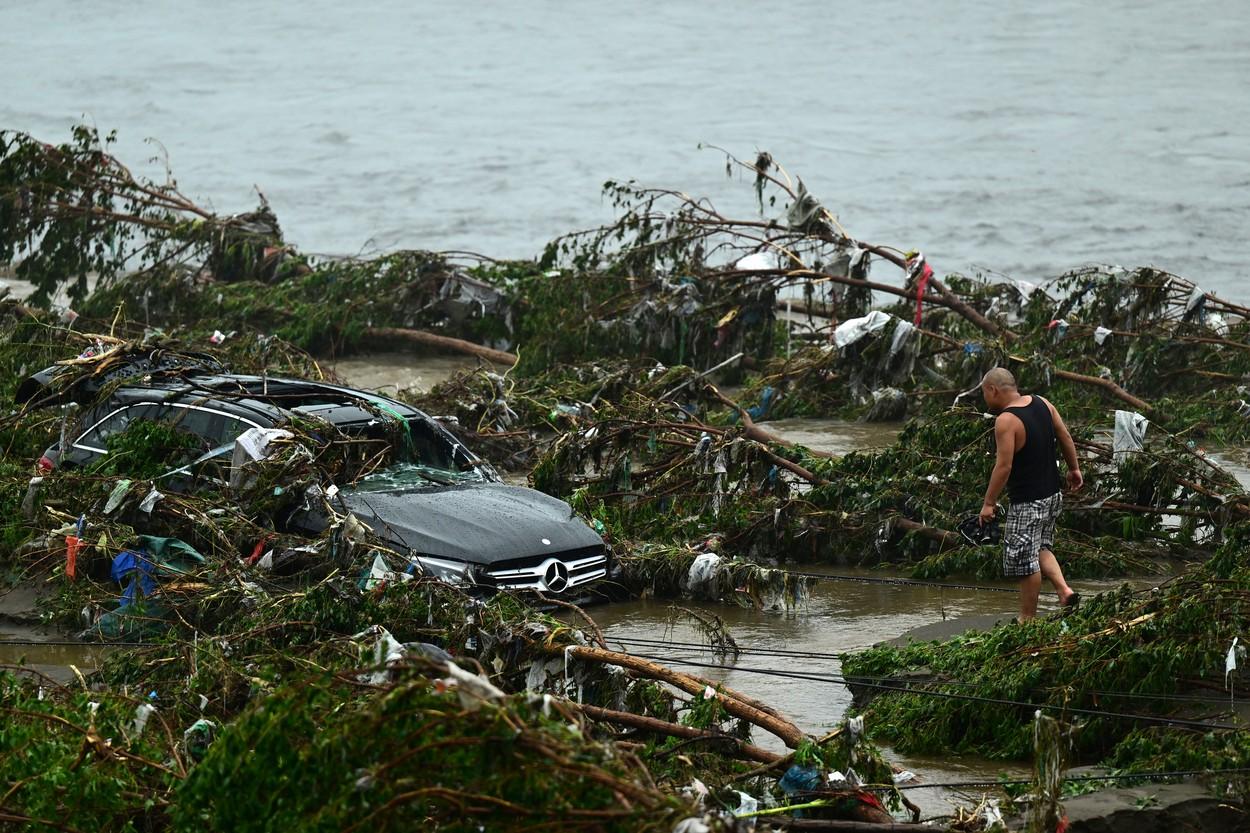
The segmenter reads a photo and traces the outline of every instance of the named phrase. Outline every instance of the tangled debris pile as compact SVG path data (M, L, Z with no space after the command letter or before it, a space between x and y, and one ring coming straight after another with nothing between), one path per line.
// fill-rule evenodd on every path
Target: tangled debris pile
M1226 700L1193 696L1242 679L1220 674L1245 626L1247 494L1204 448L1245 443L1250 416L1250 311L1154 268L1084 267L1044 285L934 273L922 254L861 242L768 156L728 165L752 176L762 215L739 221L679 192L608 183L621 217L613 226L556 240L535 263L407 251L370 259L310 258L286 243L269 208L222 219L192 204L171 185L137 181L88 129L60 148L0 132L0 255L37 288L32 299L2 306L0 544L10 582L39 582L44 620L66 631L137 644L113 652L100 670L68 686L22 670L0 675L0 706L7 716L0 775L14 786L0 803L4 821L120 830L291 827L434 824L441 828L730 829L802 806L808 817L885 821L904 804L890 768L856 721L815 739L764 702L606 646L593 621L559 598L501 592L484 597L414 568L413 554L332 500L332 493L401 460L412 438L408 419L374 403L366 435L299 418L223 450L201 448L165 425L140 419L108 439L107 457L92 466L31 474L31 465L74 424L73 402L106 396L126 378L170 379L192 371L328 379L315 359L385 342L471 353L482 363L428 392L398 397L440 420L468 447L567 502L606 540L629 593L801 610L813 578L791 568L808 563L905 566L919 577L998 576L998 554L954 533L993 465L992 423L978 408L980 375L1002 364L1066 413L1087 477L1060 520L1070 576L1122 576L1183 569L1156 591L1104 593L1069 616L936 644L880 648L843 659L873 734L901 748L1018 758L1033 755L1035 708L1075 717L1073 758L1131 772L1250 767L1243 732L1225 720ZM811 415L908 422L890 448L836 457L780 441L767 420ZM279 520L306 503L326 515L322 530L293 529ZM984 829L994 816L985 802L949 829ZM902 285L869 279L881 261L902 269ZM763 733L791 751L785 755L751 742ZM65 291L74 310L41 308ZM23 388L33 371L56 364L58 370ZM195 469L194 488L171 481Z

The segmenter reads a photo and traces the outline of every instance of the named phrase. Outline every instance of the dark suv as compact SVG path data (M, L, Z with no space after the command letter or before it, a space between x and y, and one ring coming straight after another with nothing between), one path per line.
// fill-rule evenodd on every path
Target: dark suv
M491 466L471 452L437 421L407 404L366 392L324 383L290 379L212 373L199 375L153 376L126 381L84 412L62 447L58 444L48 449L38 464L44 470L90 464L108 453L108 438L138 419L167 423L198 438L204 452L197 462L230 456L236 438L251 428L278 428L295 417L317 417L354 437L380 437L386 421L401 421L411 442L395 464L339 490L334 499L340 510L348 510L425 573L453 583L518 590L533 589L556 595L578 595L609 572L608 554L601 538L575 515L567 503L529 488L504 484ZM329 521L316 507L299 509L276 522L290 530L318 535ZM189 476L180 487L167 480L161 488L188 488Z

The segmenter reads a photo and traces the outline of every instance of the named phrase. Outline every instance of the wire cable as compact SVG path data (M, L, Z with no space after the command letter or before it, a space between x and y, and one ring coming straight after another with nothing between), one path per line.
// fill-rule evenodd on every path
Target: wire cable
M1250 766L1215 770L1183 770L1070 776L1061 779L1066 783L1100 782L1133 780L1155 780L1159 779L1204 776L1214 776L1250 773ZM902 784L891 787L864 787L865 789L900 790L925 789L954 789L976 787L1030 786L1036 782L1032 779L1012 779L990 780L912 784Z
M1205 730L1245 731L1249 727L1241 725L1111 711L1081 707L1031 703L1022 701L951 692L936 691L880 682L872 682L866 679L856 678L852 680L836 675L823 675L771 669L736 667L735 671L775 677L845 685L853 685L887 691L1029 709L1036 711L1057 711L1094 717L1122 719ZM693 667L723 669L723 665L700 662L690 659L654 656L643 654L632 654L638 658Z
M794 571L783 568L775 568L792 576L817 580L824 580L883 585L930 587L942 589L965 590L1018 594L1019 588L987 585L931 581L896 577L863 576ZM1052 591L1046 591L1046 595L1057 595Z
M660 648L715 654L746 654L763 657L826 660L840 663L841 654L737 646L737 648L723 649L703 643L658 640L647 637L638 637L608 634L609 640L624 646L629 643L647 646L653 649ZM1192 703L1231 704L1250 703L1250 698L1159 693L1113 691L1098 689L1085 689L1082 693L1103 697ZM884 682L897 681L897 677L875 676L856 676L855 681L866 680ZM957 680L936 681L940 685L972 687L977 683ZM723 663L715 667L736 671L740 666Z

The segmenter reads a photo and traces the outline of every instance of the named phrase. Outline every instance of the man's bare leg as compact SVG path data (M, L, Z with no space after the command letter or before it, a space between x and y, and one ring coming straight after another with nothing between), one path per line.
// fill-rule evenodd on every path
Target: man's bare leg
M1039 553L1039 560L1041 573L1052 585L1058 594L1060 605L1065 605L1075 592L1066 582L1061 569L1052 551L1043 548Z
M1019 618L1021 622L1035 618L1041 583L1041 572L1036 572L1020 580L1020 613Z

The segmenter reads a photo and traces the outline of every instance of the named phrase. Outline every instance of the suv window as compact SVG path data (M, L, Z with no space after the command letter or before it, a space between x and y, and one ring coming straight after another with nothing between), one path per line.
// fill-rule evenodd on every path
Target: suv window
M154 404L141 404L120 407L96 423L77 439L73 444L93 451L102 452L106 451L108 438L123 431L133 421L139 419L156 420L160 418L161 406Z
M209 447L216 447L232 441L245 431L252 425L232 415L205 407L178 405L173 405L174 414L173 418L175 427L183 431L193 434L206 440Z
M174 404L140 403L119 408L96 423L75 441L73 445L101 453L106 451L109 437L121 432L134 421L143 419L170 423L177 429L201 438L204 442L205 450L229 443L254 424L228 414L207 408Z

